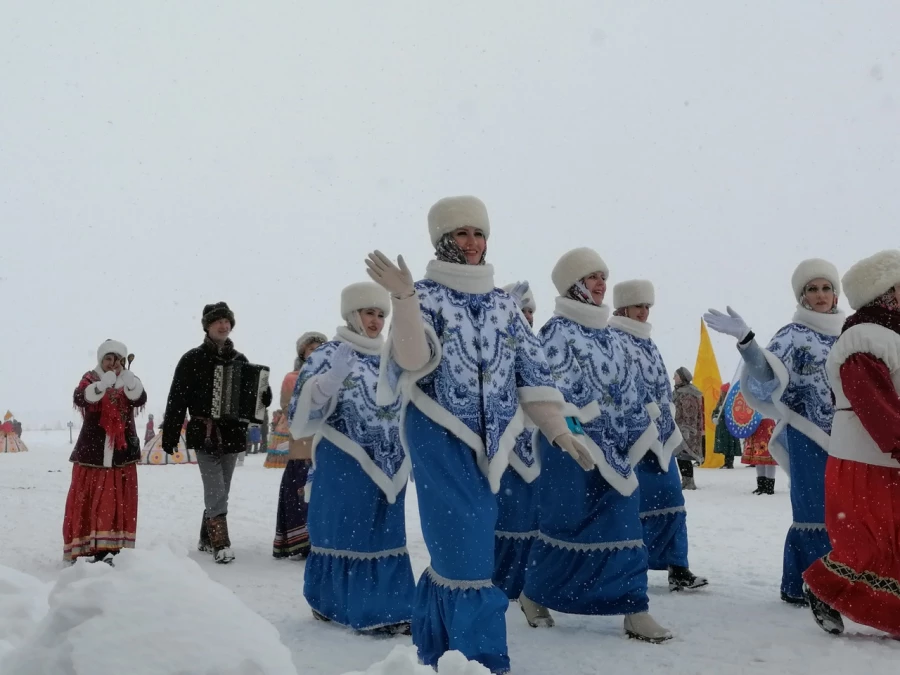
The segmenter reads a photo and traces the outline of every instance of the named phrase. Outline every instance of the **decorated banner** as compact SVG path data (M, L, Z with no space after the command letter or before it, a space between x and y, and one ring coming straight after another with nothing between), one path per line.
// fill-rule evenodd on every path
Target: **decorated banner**
M740 439L746 439L754 434L763 419L762 415L751 408L742 394L740 380L736 379L732 384L726 397L723 407L723 416L729 433L734 437Z
M701 466L705 468L717 468L724 465L724 457L714 453L715 439L715 426L712 422L712 413L719 400L722 384L721 377L717 362L705 323L701 318L700 341L694 372L693 383L702 392L704 400L705 424L705 460Z

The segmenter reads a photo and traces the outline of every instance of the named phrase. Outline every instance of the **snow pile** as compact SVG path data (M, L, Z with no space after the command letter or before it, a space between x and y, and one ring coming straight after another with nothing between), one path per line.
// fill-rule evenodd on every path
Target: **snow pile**
M47 612L47 597L53 584L45 584L31 576L10 568L0 565L0 663L7 654L24 641L36 624Z
M81 561L61 573L50 594L47 614L0 664L3 675L23 675L37 673L69 673L73 675L94 675L102 673L205 675L284 675L296 672L289 650L282 644L277 629L251 610L228 589L212 581L197 563L166 548L147 550L125 550L116 558L115 568Z
M415 647L399 646L394 648L384 660L374 664L363 672L356 671L344 675L435 675L435 671L430 667L419 664ZM467 660L464 655L457 651L451 651L444 654L438 661L438 675L490 675L490 671L479 663Z

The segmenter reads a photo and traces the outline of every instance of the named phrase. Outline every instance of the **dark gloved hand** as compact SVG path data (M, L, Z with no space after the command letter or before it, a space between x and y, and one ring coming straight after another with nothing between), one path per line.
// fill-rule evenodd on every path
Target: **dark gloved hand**
M267 388L267 390L262 394L261 400L264 406L268 407L272 404L273 396L271 388Z

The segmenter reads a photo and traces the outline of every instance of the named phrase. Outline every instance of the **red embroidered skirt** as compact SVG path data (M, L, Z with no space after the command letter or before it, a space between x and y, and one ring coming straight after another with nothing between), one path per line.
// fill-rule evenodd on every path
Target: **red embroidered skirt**
M67 499L63 527L64 549L64 559L70 562L80 557L128 548L134 548L138 507L138 488L136 463L119 468L91 467L73 463L72 479Z
M883 467L829 457L826 471L826 527L833 546L831 552L811 565L804 575L805 580L816 595L850 620L900 636L900 468Z
M755 466L766 465L777 465L777 463L771 455L768 449L768 445L776 424L773 420L767 419L763 419L757 429L751 436L746 439L741 460L741 463Z

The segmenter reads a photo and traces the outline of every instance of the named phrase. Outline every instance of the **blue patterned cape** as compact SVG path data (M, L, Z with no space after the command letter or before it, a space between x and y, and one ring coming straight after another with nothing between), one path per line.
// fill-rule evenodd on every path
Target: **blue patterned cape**
M432 359L422 372L404 374L393 362L387 375L391 392L400 387L405 405L411 402L425 415L449 431L475 451L479 466L496 494L499 489L501 475L510 463L519 470L535 465L532 449L521 440L527 422L519 401L563 401L555 386L540 344L514 300L507 292L496 288L487 293L468 293L457 291L428 278L415 284L428 338L432 349Z
M364 470L392 503L405 485L409 475L411 463L401 443L399 427L401 404L399 400L387 406L376 405L376 390L380 367L380 356L358 352L354 369L344 382L338 394L322 408L316 409L311 404L311 387L306 386L314 376L324 373L331 368L332 357L341 342L331 341L321 346L310 355L302 366L289 407L289 417L292 435L297 439L313 435L313 462L315 466L315 448L320 438L325 438L356 459Z
M682 435L675 422L672 387L664 361L655 342L649 337L650 325L644 324L622 317L613 317L610 322L611 328L621 340L636 367L637 386L643 401L658 429L658 437L650 448L657 456L663 472L668 470L672 453L682 442Z
M623 495L630 495L638 485L633 469L658 437L658 431L645 405L639 386L636 366L621 338L609 328L589 328L571 319L556 315L541 328L539 335L557 385L569 405L567 414L578 417L590 441L588 444L601 475Z
M793 426L826 451L828 447L834 413L831 390L825 367L826 360L840 333L843 315L815 315L810 310L798 309L795 321L779 330L763 352L774 374L774 379L762 383L751 377L746 366L742 371L741 388L749 405L763 415L779 422L774 431L769 446L770 452L782 468L790 474L789 456L784 442L783 433L786 426ZM829 331L824 332L811 326L812 321L827 322Z

